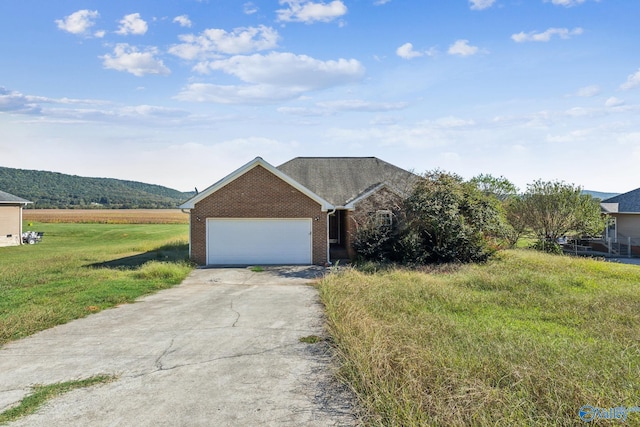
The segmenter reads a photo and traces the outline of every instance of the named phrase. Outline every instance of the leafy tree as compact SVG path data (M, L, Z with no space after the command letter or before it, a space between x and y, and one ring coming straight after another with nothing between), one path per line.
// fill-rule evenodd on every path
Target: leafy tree
M580 187L556 181L548 182L538 180L528 186L514 210L526 226L531 229L540 241L553 242L569 233L593 235L600 234L605 226L605 221L601 214L599 202L590 195L583 194Z
M502 176L498 177L495 177L489 174L480 174L470 180L479 190L489 195L493 195L502 201L504 201L518 194L518 188L510 181Z
M505 232L509 227L504 218L501 202L497 198L482 191L472 182L465 182L460 176L440 171L427 172L417 183L412 191L401 203L402 211L394 214L399 220L390 228L363 227L358 230L354 247L360 256L368 260L381 261L393 261L411 264L442 263L447 262L480 262L486 260L501 246Z

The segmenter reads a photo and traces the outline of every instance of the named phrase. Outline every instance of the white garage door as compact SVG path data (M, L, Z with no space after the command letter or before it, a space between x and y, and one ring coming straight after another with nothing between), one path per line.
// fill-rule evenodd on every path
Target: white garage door
M312 264L312 219L214 219L208 218L207 223L207 264L212 265L282 264Z

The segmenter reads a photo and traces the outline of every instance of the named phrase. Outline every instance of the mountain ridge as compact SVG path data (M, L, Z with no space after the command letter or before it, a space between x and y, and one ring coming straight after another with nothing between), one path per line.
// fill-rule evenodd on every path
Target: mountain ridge
M28 208L67 208L142 209L176 208L195 193L183 192L163 186L135 181L110 178L85 177L57 172L11 168L0 166L0 190L7 192L33 202Z

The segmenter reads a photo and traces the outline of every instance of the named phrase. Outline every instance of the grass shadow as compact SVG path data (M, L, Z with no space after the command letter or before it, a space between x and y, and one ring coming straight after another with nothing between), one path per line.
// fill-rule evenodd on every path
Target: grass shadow
M150 261L179 262L188 261L188 243L170 243L148 252L98 263L89 264L87 267L96 268L124 269L136 269Z

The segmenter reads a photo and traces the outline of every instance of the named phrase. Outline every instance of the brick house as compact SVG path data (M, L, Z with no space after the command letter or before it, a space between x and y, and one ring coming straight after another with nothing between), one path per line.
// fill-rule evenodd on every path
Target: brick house
M201 265L300 264L325 265L340 258L353 257L352 240L356 229L361 222L375 214L383 222L393 221L393 206L417 179L416 175L374 157L297 157L275 168L259 156L193 197L179 207L190 214L190 258Z
M8 193L0 191L0 247L5 246L12 246L22 244L22 209L28 204L33 203L26 200Z

